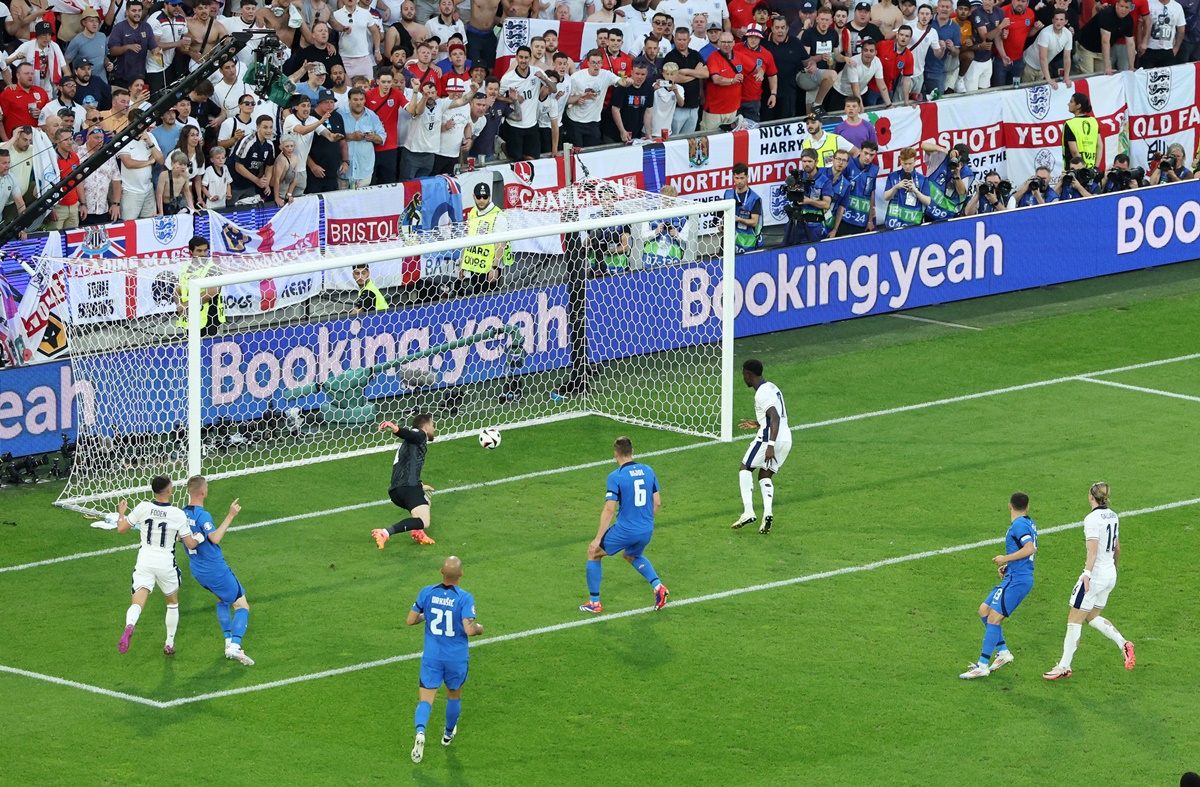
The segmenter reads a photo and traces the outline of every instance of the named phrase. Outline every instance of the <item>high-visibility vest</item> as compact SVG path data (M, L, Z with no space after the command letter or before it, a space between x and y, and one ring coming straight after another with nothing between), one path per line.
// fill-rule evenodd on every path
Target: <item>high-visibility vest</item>
M375 310L380 311L388 310L389 306L384 296L379 288L372 280L368 280L365 286L360 290L360 294L365 291L373 294L374 298L374 306Z
M1097 167L1099 132L1097 119L1085 116L1069 118L1064 125L1072 131L1079 155L1083 160L1086 167L1093 168ZM1069 167L1071 156L1064 133L1063 150L1064 166Z
M211 259L205 259L197 265L194 259L188 262L181 271L179 279L180 297L184 310L177 320L177 326L185 329L188 325L188 285L191 278L202 278L207 275L214 265ZM214 300L217 310L217 324L224 323L226 319L225 314L224 299L219 294ZM201 309L201 328L207 327L211 307Z
M483 244L464 249L462 255L462 270L477 274L486 274L496 262L496 244ZM467 220L469 236L481 235L491 233L504 212L492 204L485 213L480 213L477 207L470 208ZM507 266L513 263L510 246L505 244L502 264Z

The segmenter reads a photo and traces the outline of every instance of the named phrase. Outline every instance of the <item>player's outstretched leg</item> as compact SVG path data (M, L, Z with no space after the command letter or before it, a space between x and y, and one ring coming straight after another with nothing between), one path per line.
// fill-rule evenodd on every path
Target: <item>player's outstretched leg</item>
M743 466L739 472L739 485L744 509L742 515L731 525L732 529L738 529L756 521L757 517L754 512L753 501L754 482L752 470Z
M443 746L449 746L456 734L457 730L457 725L461 712L461 698L452 698L447 699L446 712L446 720L445 731L441 742Z
M1071 677L1073 673L1071 668L1074 654L1080 641L1082 632L1082 623L1068 622L1065 635L1062 656L1058 663L1049 671L1043 674L1043 678L1050 680L1057 680Z
M1098 616L1088 621L1089 625L1118 645L1124 656L1126 670L1132 670L1136 663L1133 644L1124 638L1118 630L1106 618Z
M126 615L126 625L119 643L119 653L123 654L127 652L129 648L134 629L142 611L145 600L148 595L147 591L140 590L134 596L134 601L128 609ZM139 602L139 594L141 594L140 604Z
M232 646L232 619L231 604L227 602L219 601L216 605L216 614L223 633L226 651Z
M665 606L669 592L659 579L650 561L643 555L632 557L626 554L626 558L637 571L650 583L654 593L655 600L654 609L658 610Z
M253 666L255 662L242 650L242 641L248 626L249 609L244 596L234 602L230 645L226 649L227 658L238 661L245 666Z
M387 541L391 534L387 529L373 529L372 535L376 542L378 549L383 550Z

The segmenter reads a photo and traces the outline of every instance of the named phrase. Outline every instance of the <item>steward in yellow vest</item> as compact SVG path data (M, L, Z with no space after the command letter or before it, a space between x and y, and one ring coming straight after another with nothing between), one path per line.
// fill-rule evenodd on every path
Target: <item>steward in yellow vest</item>
M1089 97L1083 93L1076 93L1069 99L1068 108L1074 116L1065 122L1062 136L1063 144L1064 170L1069 168L1071 159L1076 156L1082 157L1086 167L1104 170L1103 141L1100 135L1098 120L1091 116L1092 109Z
M460 274L462 289L469 294L495 288L499 280L501 269L513 263L511 249L507 243L473 245L463 250ZM475 206L469 211L467 219L467 236L483 235L506 231L507 225L503 211L490 202L490 188L485 182L475 185L474 194Z

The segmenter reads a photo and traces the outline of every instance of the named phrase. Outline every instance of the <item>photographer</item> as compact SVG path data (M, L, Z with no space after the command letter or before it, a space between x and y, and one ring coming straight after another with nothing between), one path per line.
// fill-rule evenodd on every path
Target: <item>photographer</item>
M1002 179L995 170L991 170L984 176L984 182L977 185L976 192L968 202L966 206L965 215L970 216L1002 211L1007 209L1007 201L1012 192L1012 185L1009 181Z
M1064 171L1059 185L1060 200L1064 201L1092 196L1097 193L1099 187L1098 180L1098 174L1096 170L1085 166L1084 160L1079 156L1075 156L1069 163L1068 169Z
M748 188L748 165L743 162L736 162L732 170L734 188L725 191L724 199L732 199L736 202L735 219L735 253L740 254L756 250L763 246L762 225L762 203L758 195Z
M824 223L826 237L831 236L836 223L836 209L841 205L846 194L850 189L852 184L848 167L850 156L849 151L839 150L834 155L829 167L819 170L829 181L830 185L827 193L830 198L830 208L826 211Z
M1185 167L1185 151L1180 143L1172 143L1168 148L1165 156L1155 153L1150 158L1152 169L1148 182L1151 186L1163 183L1172 183L1190 179L1193 173Z
M928 222L942 221L959 215L967 199L970 183L975 175L970 166L970 148L964 143L959 143L948 149L927 140L923 145L923 149L927 154L926 165L933 168L928 177L931 201L924 211Z
M916 226L922 223L925 208L930 205L932 200L927 194L928 186L926 178L915 170L917 152L915 148L904 148L899 155L901 169L891 172L888 176L883 197L887 204L885 226L889 229L899 229Z
M1043 205L1058 201L1059 196L1055 190L1050 187L1051 171L1045 167L1037 167L1034 176L1030 177L1009 199L1008 204L1009 209L1034 205Z
M850 186L836 207L833 229L830 237L845 237L875 230L875 202L877 165L871 163L876 151L873 142L868 142L853 163L847 170L846 175L850 181Z
M824 213L830 209L832 201L830 196L831 186L828 179L817 170L817 151L806 147L801 154L801 168L792 170L786 180L785 194L787 201L785 208L789 219L784 236L784 245L795 245L820 241L825 237Z
M1113 167L1106 171L1100 181L1100 193L1105 194L1136 189L1144 185L1145 169L1140 167L1130 168L1130 157L1122 152L1115 157Z

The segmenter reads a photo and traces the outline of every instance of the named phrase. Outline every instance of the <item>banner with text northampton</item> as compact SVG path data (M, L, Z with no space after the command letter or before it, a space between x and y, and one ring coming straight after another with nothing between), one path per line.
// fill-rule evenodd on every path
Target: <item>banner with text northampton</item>
M972 218L964 218L902 231L831 240L815 245L759 252L738 257L735 334L742 337L1129 271L1195 259L1200 230L1200 181L1187 182ZM649 354L678 344L682 336L710 342L720 314L714 267L704 263L648 270L608 278L588 293L595 303L616 303L624 280L630 292L656 292L668 313L625 309L620 326L622 335L638 338L638 351ZM57 449L63 432L73 435L82 400L88 398L90 385L76 382L66 361L0 371L0 451L21 455ZM541 329L533 314L534 358L525 370L559 368L570 361L562 334L561 288L551 288ZM629 346L610 346L593 336L592 358L629 355ZM479 315L505 312L516 292L480 310ZM257 416L265 400L252 407L241 401L243 416ZM376 319L406 321L407 310ZM252 381L269 363L249 372ZM170 416L163 414L158 423L168 425ZM483 378L498 373L481 369Z

